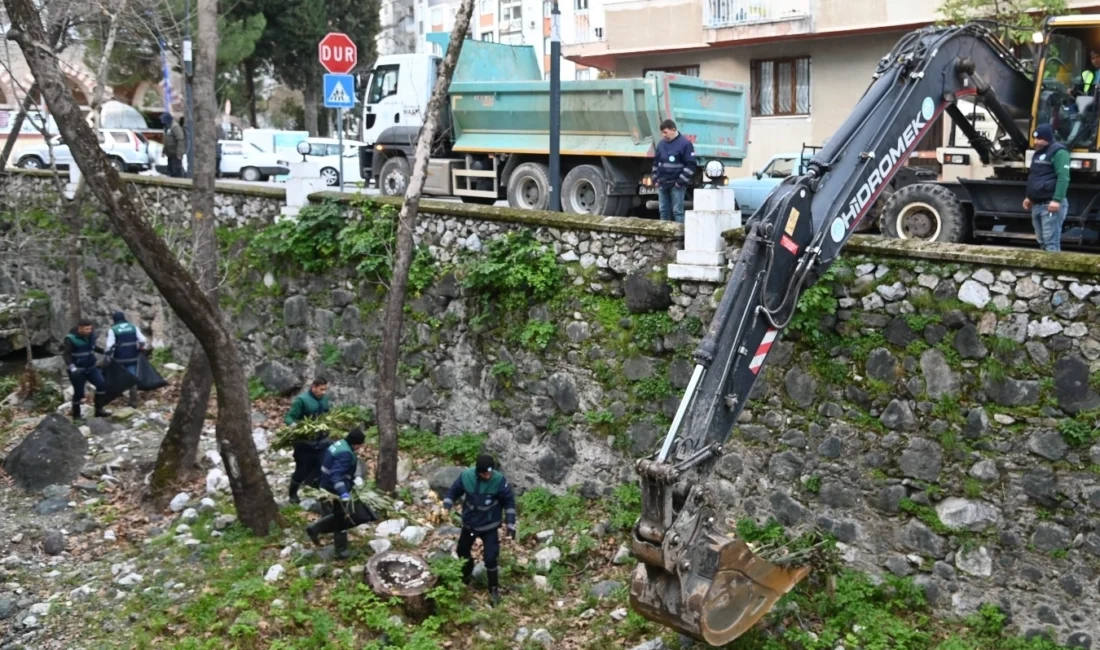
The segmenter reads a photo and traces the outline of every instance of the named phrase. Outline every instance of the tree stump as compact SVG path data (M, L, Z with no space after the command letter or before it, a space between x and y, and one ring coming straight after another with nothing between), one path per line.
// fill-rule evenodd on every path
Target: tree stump
M433 604L427 597L427 593L437 583L437 577L431 573L427 562L418 555L402 551L386 551L371 558L365 569L365 580L377 596L387 600L394 598L400 599L407 614L414 619L420 620L432 614Z

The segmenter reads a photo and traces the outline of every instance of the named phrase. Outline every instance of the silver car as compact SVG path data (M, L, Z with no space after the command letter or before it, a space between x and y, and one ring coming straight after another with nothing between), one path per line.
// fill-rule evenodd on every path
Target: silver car
M134 173L150 169L155 158L148 139L140 133L126 129L100 129L98 135L100 146L108 156L111 164L119 171ZM61 136L54 136L49 146L45 144L21 149L15 166L26 169L45 169L53 166L59 169L66 169L72 164L73 159L70 149Z

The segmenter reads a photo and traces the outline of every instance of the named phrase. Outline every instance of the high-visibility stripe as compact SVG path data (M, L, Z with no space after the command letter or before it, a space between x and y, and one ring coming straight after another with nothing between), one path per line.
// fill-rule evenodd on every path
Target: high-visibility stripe
M766 333L754 356L749 365L749 369L755 374L758 374L760 368L763 364L766 357L778 333L778 329L769 328Z

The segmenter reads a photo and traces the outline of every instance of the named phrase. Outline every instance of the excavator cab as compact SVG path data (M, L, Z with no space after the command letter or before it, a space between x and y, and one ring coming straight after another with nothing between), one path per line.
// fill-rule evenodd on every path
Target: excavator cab
M1043 31L1035 34L1032 40L1041 47L1036 72L1037 80L1029 133L1040 124L1051 124L1059 141L1074 151L1097 151L1100 134L1097 127L1100 104L1100 21L1096 15L1054 17L1047 21Z

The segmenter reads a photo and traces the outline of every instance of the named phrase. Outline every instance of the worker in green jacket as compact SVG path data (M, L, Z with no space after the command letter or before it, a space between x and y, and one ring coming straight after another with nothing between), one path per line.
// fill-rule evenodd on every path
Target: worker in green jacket
M1024 209L1032 211L1033 225L1039 245L1045 251L1060 252L1062 229L1068 210L1067 192L1070 179L1070 152L1064 145L1056 141L1054 132L1050 124L1038 125L1033 135L1035 149L1026 186L1026 197L1023 202Z
M321 475L321 467L325 452L330 444L327 432L322 431L312 440L294 442L293 453L295 468L289 484L289 501L295 504L299 503L298 490L302 484L318 487ZM292 426L303 420L319 417L331 410L331 404L326 394L328 387L327 379L318 376L312 383L311 388L296 397L284 419L285 424Z

